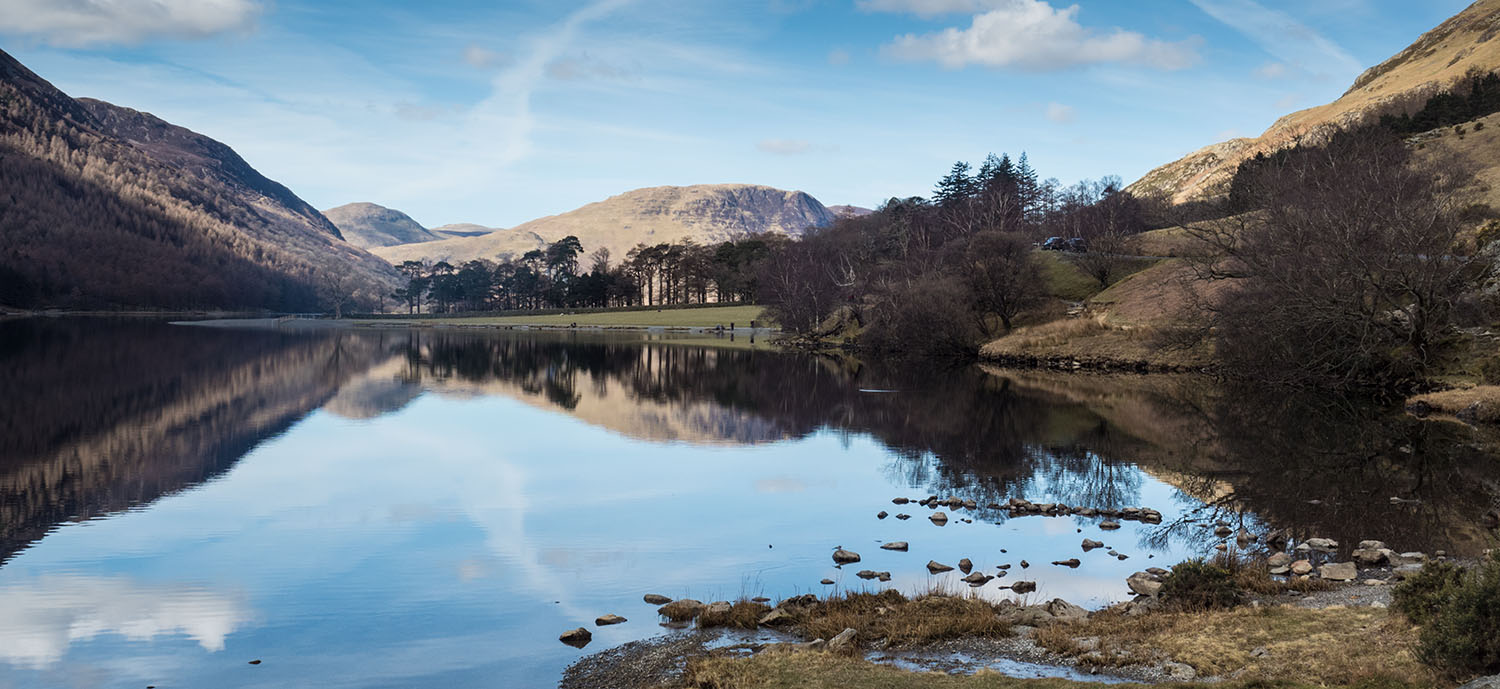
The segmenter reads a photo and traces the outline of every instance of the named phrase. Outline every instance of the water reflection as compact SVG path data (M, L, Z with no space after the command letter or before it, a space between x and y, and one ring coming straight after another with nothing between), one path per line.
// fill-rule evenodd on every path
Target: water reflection
M0 622L0 683L45 684L34 668L96 666L154 685L160 669L117 669L147 648L171 659L177 683L244 687L225 667L266 654L255 681L368 688L402 677L437 686L548 686L574 653L554 642L556 632L616 611L633 621L597 631L596 649L659 632L640 595L648 590L709 600L750 593L778 596L807 591L826 575L845 587L871 586L830 565L828 550L838 543L862 550L871 569L892 571L898 589L934 584L920 563L971 557L982 570L1025 558L1036 564L1077 556L1084 535L1131 555L1124 563L1095 550L1080 570L1038 565L1011 575L1039 581L1040 595L1099 605L1128 596L1122 579L1133 570L1212 551L1214 521L1353 541L1376 537L1396 547L1473 553L1495 541L1476 521L1499 492L1500 464L1474 430L1335 401L1218 388L1195 378L1070 376L963 368L935 369L618 335L470 332L457 330L276 332L203 329L144 322L45 319L0 323L0 511L0 609L23 612ZM1106 508L1149 506L1163 511L1165 523L1101 532L1096 519L1017 517L981 506L1014 497ZM970 498L982 507L935 528L917 506L892 507L892 496ZM908 554L877 550L884 540L910 540ZM875 519L877 510L908 511L914 520Z

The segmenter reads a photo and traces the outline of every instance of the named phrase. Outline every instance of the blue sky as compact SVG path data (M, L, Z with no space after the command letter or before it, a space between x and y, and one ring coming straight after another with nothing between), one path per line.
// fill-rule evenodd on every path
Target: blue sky
M874 205L891 196L923 195L955 159L978 161L987 152L1026 152L1042 174L1067 182L1113 174L1130 180L1193 149L1232 136L1256 135L1284 113L1336 99L1361 70L1381 61L1469 3L1465 0L1081 0L560 0L384 2L360 0L0 0L0 47L67 92L144 110L228 143L253 165L320 208L365 200L404 210L428 227L460 221L507 227L642 186L743 181L806 191L828 204Z

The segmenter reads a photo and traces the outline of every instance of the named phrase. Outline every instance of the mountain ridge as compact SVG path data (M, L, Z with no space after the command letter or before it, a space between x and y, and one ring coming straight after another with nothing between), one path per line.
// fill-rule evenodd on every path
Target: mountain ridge
M1257 137L1238 138L1212 144L1152 170L1127 187L1127 191L1142 197L1164 197L1175 204L1224 196L1238 164L1258 154L1274 152L1300 144L1316 145L1326 140L1337 130L1376 121L1386 114L1411 114L1432 96L1455 87L1473 72L1487 73L1500 69L1500 28L1500 0L1479 0L1425 33L1401 51L1362 73L1345 93L1330 103L1297 111L1281 117Z
M0 187L7 203L0 203L0 302L20 307L185 309L190 308L238 308L306 311L326 305L334 292L359 295L370 304L399 284L399 274L375 256L348 244L333 224L285 187L261 175L227 145L142 112L96 100L72 98L0 50Z
M690 239L701 244L714 244L751 235L766 233L796 236L810 227L825 226L835 220L836 215L810 194L751 184L705 184L701 185L648 187L624 192L560 214L543 217L506 229L478 236L377 248L374 253L397 265L406 259L457 262L519 255L570 235L578 237L586 253L606 248L617 261L638 244L672 243Z

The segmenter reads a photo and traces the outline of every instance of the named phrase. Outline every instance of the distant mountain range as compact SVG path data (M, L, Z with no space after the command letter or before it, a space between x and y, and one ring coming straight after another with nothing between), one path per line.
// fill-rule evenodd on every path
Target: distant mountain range
M1302 143L1319 144L1339 129L1376 121L1384 114L1409 114L1422 107L1430 97L1458 86L1471 73L1490 73L1500 68L1500 11L1500 0L1480 0L1425 34L1406 49L1363 73L1343 96L1333 102L1284 116L1258 137L1233 139L1206 147L1153 170L1126 189L1137 195L1162 195L1177 203L1223 196L1240 163L1260 153L1269 153ZM1482 136L1470 136L1461 144L1425 148L1430 153L1451 149L1478 165L1481 181L1500 180L1500 137L1486 131ZM1500 191L1490 191L1491 200L1500 200Z
M335 225L285 187L263 176L224 144L144 113L96 100L71 98L0 50L0 264L0 304L27 307L114 308L237 308L297 311L322 308L333 292L358 293L372 302L398 284L399 276L389 264L346 242Z
M604 247L618 260L636 245L691 241L705 245L762 233L798 236L808 228L825 226L836 220L836 213L805 192L782 190L764 186L740 184L639 188L565 213L528 222L514 228L491 230L476 225L446 226L429 233L456 233L489 230L483 234L373 247L371 251L395 264L408 260L447 261L451 263L518 255L570 235L578 237L587 254ZM345 226L335 215L329 215L350 237L375 231L367 221Z

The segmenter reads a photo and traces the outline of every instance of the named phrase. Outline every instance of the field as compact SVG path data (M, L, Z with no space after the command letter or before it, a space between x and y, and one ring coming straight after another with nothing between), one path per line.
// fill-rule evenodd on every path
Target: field
M414 325L481 326L517 326L524 325L565 327L576 324L581 327L658 327L711 328L721 325L727 328L732 324L739 328L748 328L753 320L758 327L768 327L762 307L741 305L655 310L607 311L567 314L500 316L450 317L383 319L369 319L365 323L394 323Z

